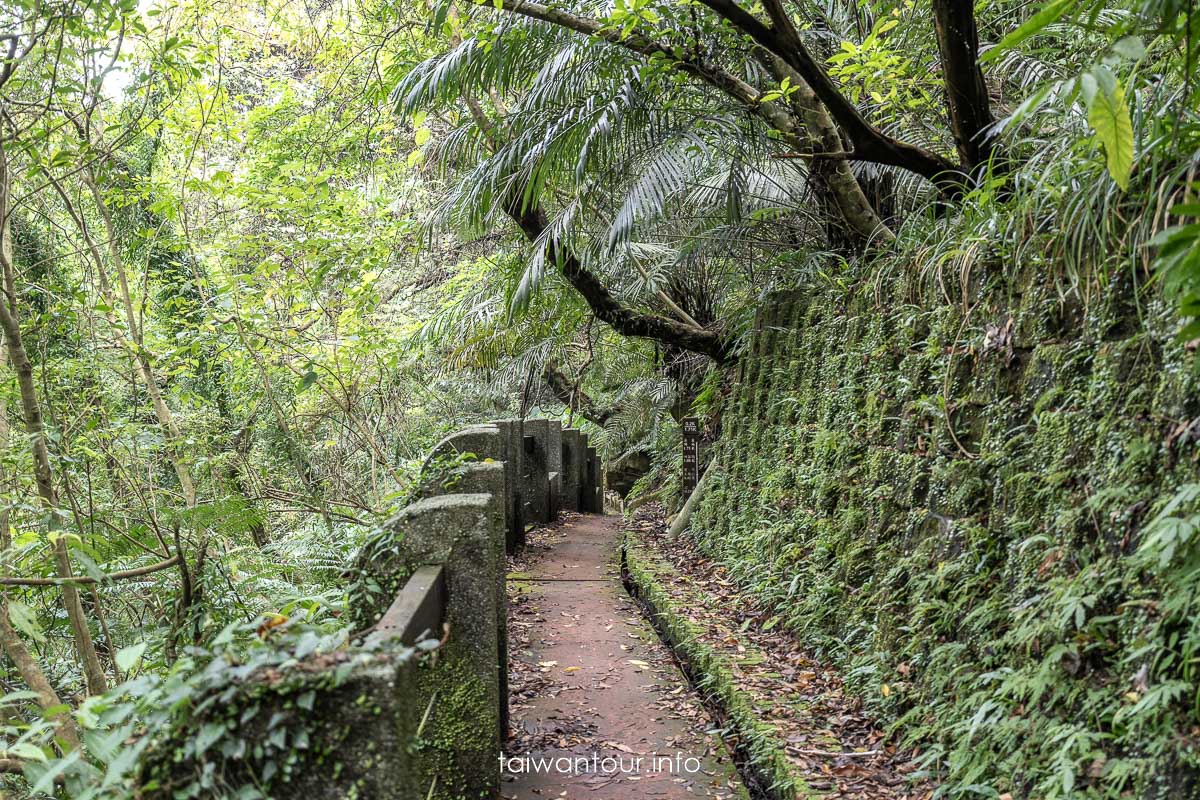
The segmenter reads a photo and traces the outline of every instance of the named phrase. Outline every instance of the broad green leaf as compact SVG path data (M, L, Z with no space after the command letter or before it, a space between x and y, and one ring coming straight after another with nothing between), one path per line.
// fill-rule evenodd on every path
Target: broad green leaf
M139 663L147 646L147 642L143 642L120 649L115 655L114 659L117 666L122 672L128 672Z
M47 759L45 753L40 747L28 742L18 742L5 749L9 757L45 762Z
M99 582L104 582L107 578L107 573L86 553L77 547L72 550L77 562L81 564L86 575Z
M53 793L56 781L74 764L80 759L80 750L76 749L60 759L44 760L40 762L28 761L23 768L23 772L26 778L33 784L31 790L34 796L47 795Z
M1146 57L1146 47L1141 37L1132 35L1124 37L1113 44L1112 51L1119 56L1131 61L1138 61Z
M1173 226L1161 231L1146 242L1147 246L1163 246L1168 244L1181 242L1188 243L1195 239L1200 237L1200 223L1193 223L1186 225ZM1170 213L1177 213L1173 206Z
M29 606L17 600L10 600L8 604L10 620L16 629L35 641L44 643L45 637L38 620L36 612Z
M37 700L41 698L37 693L29 690L19 690L0 695L0 707L27 700Z
M317 382L318 376L314 371L310 370L304 374L298 384L296 391L298 393L302 393L308 390L311 386Z
M1089 104L1088 121L1104 149L1108 172L1122 190L1127 190L1133 165L1134 137L1131 119L1120 84L1116 84L1112 91L1099 90L1094 93Z

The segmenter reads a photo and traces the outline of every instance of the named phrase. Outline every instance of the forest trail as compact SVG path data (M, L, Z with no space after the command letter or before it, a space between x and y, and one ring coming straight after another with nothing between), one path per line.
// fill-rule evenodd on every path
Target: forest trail
M617 517L567 514L562 522L531 533L528 546L513 564L509 579L510 689L513 737L508 744L502 796L516 800L563 797L620 800L627 798L734 798L745 794L725 745L711 730L712 722L671 656L622 585L620 570L621 520Z

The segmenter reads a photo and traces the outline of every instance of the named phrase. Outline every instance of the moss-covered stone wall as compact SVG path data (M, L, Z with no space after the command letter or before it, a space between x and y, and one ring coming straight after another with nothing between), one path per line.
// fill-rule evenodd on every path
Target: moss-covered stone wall
M1127 287L1111 286L1093 298L1063 297L1038 266L1018 278L928 272L922 290L907 276L864 282L828 275L814 289L775 296L760 312L752 344L709 423L722 432L711 449L722 470L692 524L699 545L784 612L792 630L812 648L843 668L850 682L942 778L945 790L970 797L1196 797L1200 709L1195 686L1200 659L1200 560L1188 486L1196 481L1200 400L1188 353L1172 336L1170 315L1139 307ZM1154 522L1172 498L1179 506Z

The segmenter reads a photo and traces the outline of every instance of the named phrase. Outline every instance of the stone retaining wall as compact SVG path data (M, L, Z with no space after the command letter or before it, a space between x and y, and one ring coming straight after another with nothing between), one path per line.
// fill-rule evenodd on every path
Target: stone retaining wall
M1200 384L1173 312L1119 282L1086 303L1058 293L1050 266L1033 260L1025 267L977 269L963 285L947 270L935 293L910 282L917 269L881 277L869 292L848 277L771 298L762 305L750 347L709 425L719 470L692 522L692 534L705 552L775 608L772 624L791 630L808 650L843 668L850 687L908 743L918 743L946 793L997 797L1182 797L1200 794L1200 761L1180 744L1200 729L1193 671L1179 658L1151 654L1197 652L1194 564L1200 563L1196 545L1164 546L1173 530L1194 531L1194 522L1154 523L1156 516L1200 481ZM1172 513L1183 519L1197 512L1190 499Z

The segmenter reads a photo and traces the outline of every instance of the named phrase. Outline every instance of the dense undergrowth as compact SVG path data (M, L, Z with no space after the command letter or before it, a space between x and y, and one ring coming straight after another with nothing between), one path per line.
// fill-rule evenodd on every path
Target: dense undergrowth
M810 289L778 296L762 311L750 353L711 412L722 433L712 450L722 474L698 514L694 532L701 546L782 610L791 629L813 648L842 666L853 684L907 743L923 745L926 768L942 775L944 796L1097 797L1188 797L1198 793L1195 606L1200 555L1195 542L1197 393L1187 348L1174 337L1178 324L1154 293L1134 289L1140 269L1113 269L1106 290L1090 300L1048 266L1061 240L1046 236L1014 255L1000 238L963 242L952 259L881 272L871 281L850 273L825 275Z

